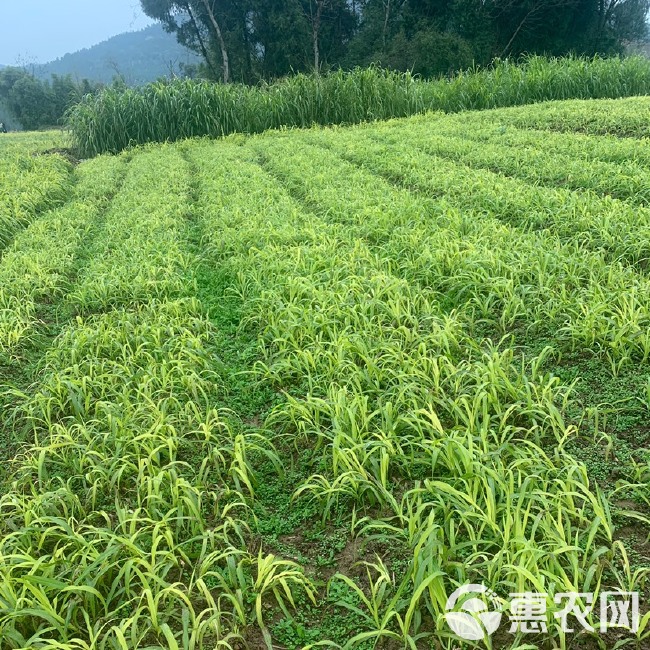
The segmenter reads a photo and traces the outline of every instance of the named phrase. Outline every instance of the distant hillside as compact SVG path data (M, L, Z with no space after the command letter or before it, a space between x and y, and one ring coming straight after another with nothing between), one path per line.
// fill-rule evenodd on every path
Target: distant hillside
M35 73L42 78L49 78L50 74L65 75L69 74L78 79L86 78L92 81L110 83L118 72L130 86L147 83L163 76L169 76L171 66L178 74L180 64L196 63L198 59L195 54L178 44L174 35L166 33L160 25L154 25L139 31L121 34L92 47L62 57L47 64L36 66Z

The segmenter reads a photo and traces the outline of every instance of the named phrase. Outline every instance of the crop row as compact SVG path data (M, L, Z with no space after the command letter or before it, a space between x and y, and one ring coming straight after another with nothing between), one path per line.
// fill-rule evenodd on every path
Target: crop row
M45 300L50 303L65 291L67 277L71 271L77 255L90 230L106 205L106 198L112 194L123 172L124 160L119 158L99 158L80 169L72 198L62 207L51 211L35 221L19 234L0 260L0 356L5 357L32 332L37 318L38 301Z
M278 137L256 141L251 152L240 147L196 148L193 154L205 183L199 199L212 234L205 243L237 272L237 284L251 321L261 329L264 361L257 366L260 377L288 391L287 401L272 412L267 425L287 435L297 449L316 449L316 471L296 488L296 498L308 496L318 501L325 519L338 507L357 511L355 531L365 539L397 539L409 549L410 561L404 575L394 576L381 561L367 564L371 595L366 594L369 613L354 643L381 637L414 642L423 631L422 621L431 618L440 625L447 594L460 583L477 580L515 590L532 588L552 594L557 590L597 591L607 578L624 587L641 584L643 573L624 577L627 560L624 548L614 538L613 512L605 496L588 479L585 468L564 452L564 442L576 434L562 416L570 394L556 379L540 370L548 353L524 359L510 348L501 349L471 334L481 317L457 296L447 296L458 308L446 309L441 283L468 282L449 261L467 251L476 264L493 262L503 248L492 240L478 250L480 239L496 228L509 249L520 249L518 234L484 217L480 231L450 209L433 214L428 205L321 150ZM245 228L236 247L223 249L220 224L232 225L233 213ZM419 271L430 265L440 275L438 284L423 281L408 265L426 254ZM255 157L305 202L302 207L266 171L254 165ZM246 251L246 243L259 231L258 245ZM383 517L366 514L379 506ZM314 216L321 220L320 230L313 230ZM381 599L387 588L394 597ZM264 231L280 233L266 238ZM555 258L550 250L547 265Z
M44 211L62 203L70 190L70 166L61 156L30 156L21 152L14 155L5 155L0 161L0 251L9 243L17 232L31 222L38 211Z
M355 157L366 166L382 171L395 170L406 185L417 186L425 194L415 194L393 187L367 171L339 158L335 153L303 143L301 152L292 156L295 166L279 163L287 153L288 144L277 139L263 145L270 165L293 190L330 216L361 230L377 248L376 253L402 277L416 278L421 285L436 290L439 300L457 313L467 311L502 335L519 330L542 334L550 327L555 339L564 346L601 350L610 360L614 370L632 358L642 363L649 356L647 329L650 317L647 277L608 259L599 251L586 251L583 242L563 242L553 231L525 232L502 223L504 194L494 190L493 201L458 210L456 196L463 197L452 185L451 197L427 198L428 183L454 182L465 188L470 202L483 189L480 181L473 185L473 170L450 178L447 169L412 163L412 156L380 155L386 148L357 140L348 133L344 142L331 139L330 144ZM420 242L411 254L413 242Z
M623 99L584 100L557 103L553 102L536 105L509 108L498 112L498 122L524 128L531 128L565 132L577 132L598 135L610 135L638 139L647 138L650 132L647 119L648 97L630 97Z
M611 162L587 159L580 149L580 142L574 143L571 135L562 136L565 153L555 150L552 144L544 134L538 132L536 139L527 131L524 138L514 138L505 142L494 137L494 128L490 129L488 135L481 136L480 129L470 130L461 125L455 127L445 120L437 122L435 128L431 129L431 124L411 122L406 129L403 125L394 125L391 129L380 127L373 129L373 137L385 143L409 145L434 156L450 159L474 169L483 169L519 179L536 186L543 185L580 191L590 190L601 195L614 197L636 205L647 205L650 199L650 173L643 163L635 163L633 158ZM546 193L540 192L540 198L546 198Z
M360 129L355 135L342 139L328 136L327 132L308 135L312 140L332 147L357 163L426 195L441 197L459 209L480 212L488 212L508 224L531 230L551 230L566 242L575 242L593 250L604 251L611 260L623 260L643 267L650 256L650 209L633 205L607 196L600 197L590 192L576 192L560 188L540 187L487 170L477 169L441 158L420 150L429 148L427 135L407 129L399 135L378 134L374 131ZM490 154L477 152L473 157L487 159Z
M448 134L475 142L510 147L513 154L519 149L542 152L590 162L599 161L623 165L631 164L633 170L646 167L650 162L650 153L643 139L621 138L611 135L590 135L577 132L565 133L529 127L519 127L507 122L508 111L488 111L472 114L472 125L469 129L460 117L439 117L430 133ZM411 119L409 123L413 125L427 122L433 125L433 116L429 115Z
M291 599L290 585L310 587L293 563L246 548L250 501L255 489L248 457L258 451L274 459L272 446L256 434L244 430L213 406L222 384L213 367L213 328L197 299L176 297L192 290L183 260L196 263L183 249L189 194L189 168L176 148L136 154L91 251L93 255L68 300L82 314L66 328L46 355L39 381L19 408L24 418L32 423L35 442L15 462L13 483L0 500L2 517L0 551L0 636L5 647L124 649L159 643L169 647L229 647L242 637L239 630L255 619L264 630L262 600L270 595L283 605Z
M76 287L68 296L68 303L80 312L104 311L110 308L148 302L156 298L186 293L185 286L191 263L190 259L182 244L185 233L190 197L190 180L187 165L178 151L162 149L142 153L136 157L125 180L124 190L118 194L108 214L101 238L95 247L88 251L90 262L80 275ZM158 188L157 194L151 191L142 192L142 188Z
M633 241L630 209L641 219L646 212L621 201L526 184L427 153L428 142L442 143L417 121L400 135L390 127L268 135L219 143L195 142L140 149L128 157L99 159L76 170L79 181L72 202L34 222L0 261L0 288L10 292L11 268L37 260L38 277L20 277L27 305L53 295L76 315L45 354L36 383L19 402L16 412L32 427L34 444L18 455L0 503L0 640L10 650L130 650L142 647L234 649L259 640L246 629L256 624L268 648L277 617L291 619L293 606L319 609L330 593L343 593L359 624L346 648L392 639L413 649L430 638L444 650L457 646L443 619L447 597L460 584L483 581L505 599L509 591L545 591L549 613L559 592L643 591L649 570L635 567L619 530L629 519L647 526L645 515L618 501L618 494L647 495L650 470L633 456L626 480L606 493L567 449L584 431L571 388L546 369L568 348L609 358L614 375L624 366L643 368L650 357L650 288L642 253L646 240ZM303 558L269 554L258 527L260 483L293 472L299 456L302 474L292 487L294 504L310 503L326 525L342 518L361 543L388 550L384 558L366 556L361 570L341 568L321 590ZM262 429L227 408L230 393L220 347L223 337L195 294L212 290L211 272L227 279L241 307L241 329L258 335L257 361L246 376L278 398ZM571 643L550 615L549 636L563 650ZM633 640L647 643L650 615L645 615ZM623 214L620 230L604 228L617 209ZM399 551L399 571L390 564L393 549ZM514 637L514 648L539 640ZM465 152L462 135L450 143ZM32 323L37 307L23 312Z
M42 131L38 132L30 131L12 132L8 137L0 137L0 155L4 161L11 157L17 155L37 155L41 154L45 151L50 151L62 148L65 144L65 138L60 131Z
M0 572L3 596L0 630L5 647L139 648L145 639L182 643L185 637L197 647L215 637L224 640L221 629L225 618L210 592L221 580L237 579L227 574L230 562L235 570L242 554L227 541L240 539L242 525L237 513L247 508L219 482L235 462L236 441L218 414L207 409L206 402L215 387L206 349L211 329L194 301L153 303L128 312L120 310L82 320L63 334L47 357L44 378L23 408L33 420L38 444L21 459L13 487L0 501L3 522Z

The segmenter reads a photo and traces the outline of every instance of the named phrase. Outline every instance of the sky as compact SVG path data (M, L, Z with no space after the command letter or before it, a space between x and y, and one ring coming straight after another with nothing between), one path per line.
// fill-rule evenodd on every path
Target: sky
M45 63L72 52L92 46L111 37L127 31L138 30L153 22L143 14L138 0L0 0L0 63L5 65Z

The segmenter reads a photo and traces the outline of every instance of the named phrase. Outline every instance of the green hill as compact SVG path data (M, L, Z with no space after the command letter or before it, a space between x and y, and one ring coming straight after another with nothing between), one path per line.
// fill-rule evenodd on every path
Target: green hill
M178 44L174 36L165 32L160 25L156 24L139 31L120 34L92 47L68 54L54 61L36 67L36 75L42 78L49 78L50 74L71 75L76 78L86 78L97 82L110 83L116 75L122 76L128 85L138 85L150 82L162 76L169 76L172 69L178 75L183 64L197 63L198 59L195 54Z

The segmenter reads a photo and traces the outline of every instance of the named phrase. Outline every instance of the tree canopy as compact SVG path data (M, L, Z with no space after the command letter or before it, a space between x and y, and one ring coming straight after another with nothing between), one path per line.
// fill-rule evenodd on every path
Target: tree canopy
M249 82L272 79L297 71L321 70L334 67L348 68L375 63L399 70L409 69L426 76L446 74L473 64L486 64L496 57L516 57L523 54L578 55L610 54L621 52L626 43L644 38L650 0L140 0L145 13L161 22L167 30L176 34L179 41L203 56L206 74L216 79Z
M15 67L5 67L0 72L0 121L14 125L19 124L26 129L31 130L59 126L68 108L79 101L84 95L96 92L99 86L86 80L79 82L74 81L71 76L52 75L51 81L39 79L23 68Z

